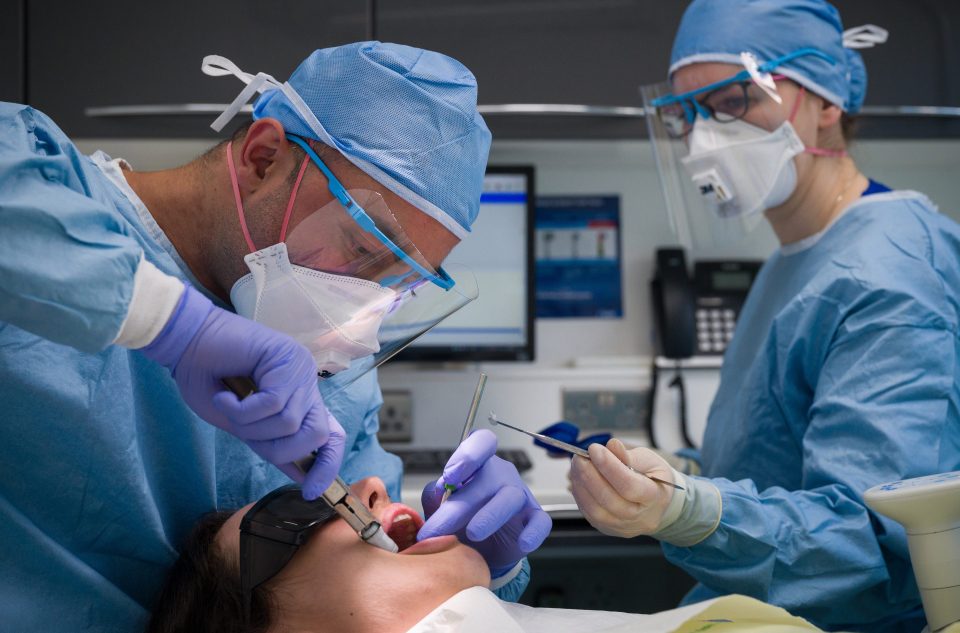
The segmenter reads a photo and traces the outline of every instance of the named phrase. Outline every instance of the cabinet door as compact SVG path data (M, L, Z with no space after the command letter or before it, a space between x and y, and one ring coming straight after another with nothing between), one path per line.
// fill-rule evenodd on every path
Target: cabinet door
M960 62L959 36L960 32L960 3L937 0L839 0L834 3L840 12L845 29L869 23L879 25L889 31L889 40L884 44L860 51L867 69L868 83L865 106L960 106L960 76L956 71ZM887 116L862 116L857 135L863 137L935 138L945 136L960 137L960 121L954 118Z
M480 104L526 103L619 106L642 106L638 86L665 80L674 31L687 2L639 0L450 0L440 3L430 0L378 0L375 24L378 39L427 48L447 54L464 63L478 78ZM487 118L497 137L616 137L641 135L646 128L642 119L620 119L494 115Z
M378 38L434 49L460 59L478 77L480 104L527 103L641 106L638 86L665 80L674 36L688 1L638 0L447 0L441 4L431 0L378 0L375 24ZM847 28L873 22L890 30L890 40L885 44L862 52L870 75L867 106L894 106L911 105L960 106L960 75L951 71L960 65L960 47L957 42L960 24L960 3L937 0L834 0ZM647 131L641 119L515 116L498 114L486 117L497 138L643 137ZM960 121L955 119L894 116L864 116L860 134L869 137L931 137L960 135Z
M0 4L0 35L0 101L22 102L25 98L24 93L24 0L3 0Z
M89 118L83 112L88 107L154 104L229 103L242 90L242 82L232 77L208 77L200 71L203 56L218 53L234 61L242 70L253 73L263 71L282 81L315 49L362 40L367 32L366 3L331 0L281 0L270 2L247 0L190 2L183 0L132 2L101 0L94 2L64 2L60 0L31 0L28 5L27 69L29 84L28 102L51 116L69 135L91 137L151 137L174 136L202 137L214 135L209 126L215 115L175 117Z

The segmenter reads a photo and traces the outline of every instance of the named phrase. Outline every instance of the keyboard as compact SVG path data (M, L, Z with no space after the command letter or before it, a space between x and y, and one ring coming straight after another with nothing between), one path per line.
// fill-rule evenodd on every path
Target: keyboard
M453 449L439 449L401 448L403 449L388 449L402 459L405 474L428 474L439 475L443 469L453 452ZM496 452L497 456L513 464L517 468L518 472L522 473L532 468L532 464L529 457L523 449L503 449Z

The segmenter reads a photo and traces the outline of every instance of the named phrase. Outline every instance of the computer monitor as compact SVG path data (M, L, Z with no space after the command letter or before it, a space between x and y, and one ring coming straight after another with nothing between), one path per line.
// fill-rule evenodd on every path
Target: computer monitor
M485 175L479 215L469 235L451 251L446 260L468 266L477 278L480 297L446 319L412 344L396 358L402 361L485 361L532 360L534 355L534 182L533 166L489 166Z

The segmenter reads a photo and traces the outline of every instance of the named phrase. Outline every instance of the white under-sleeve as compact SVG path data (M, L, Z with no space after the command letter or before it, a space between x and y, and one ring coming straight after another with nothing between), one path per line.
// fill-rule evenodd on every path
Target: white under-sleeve
M510 583L520 572L523 566L523 559L521 559L512 569L502 576L492 579L489 587L492 592L503 587Z
M684 487L684 491L675 491L659 528L652 536L658 539L679 547L690 547L702 541L712 534L718 526L722 515L722 497L718 488L706 478L687 476L674 470L674 481Z
M175 309L185 289L184 283L178 278L165 274L142 256L135 274L133 292L126 316L113 343L132 349L141 348L151 343L164 327Z

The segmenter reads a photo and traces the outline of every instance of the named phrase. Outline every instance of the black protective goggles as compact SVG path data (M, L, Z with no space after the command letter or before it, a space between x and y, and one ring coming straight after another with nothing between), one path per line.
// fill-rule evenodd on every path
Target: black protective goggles
M289 484L272 491L258 501L243 517L240 527L240 572L245 614L249 622L252 593L260 585L278 574L289 562L298 549L314 531L340 515L321 497L309 502L302 497L301 485Z

